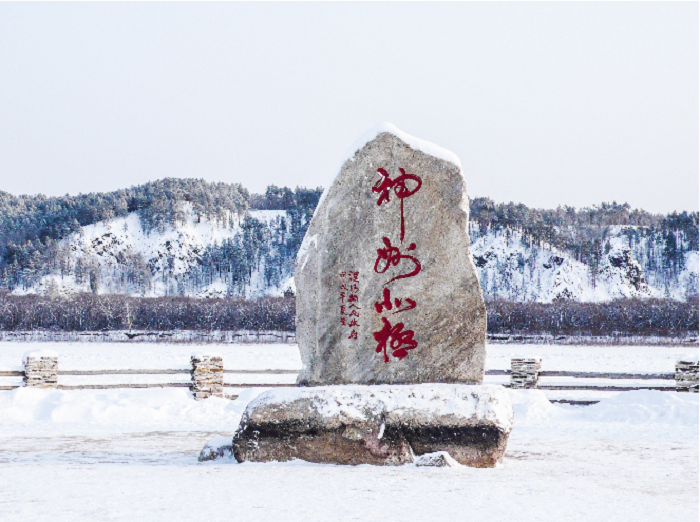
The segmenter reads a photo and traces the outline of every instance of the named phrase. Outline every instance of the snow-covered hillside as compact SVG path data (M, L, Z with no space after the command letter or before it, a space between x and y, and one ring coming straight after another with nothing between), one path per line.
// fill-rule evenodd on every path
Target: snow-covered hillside
M545 245L541 246L527 242L519 232L510 230L490 231L482 235L472 226L472 252L486 299L500 298L512 301L551 302L556 299L567 299L585 302L597 302L626 297L668 297L683 301L687 295L697 294L698 274L698 251L685 252L685 265L678 270L675 279L663 278L656 272L645 273L639 260L645 252L654 252L654 245L646 242L631 247L624 233L624 227L612 227L604 251L596 267L581 263L568 254Z
M55 266L33 284L16 288L13 293L68 294L80 292L114 293L149 296L179 295L205 297L281 295L288 290L294 291L293 272L297 246L292 237L293 220L288 212L280 210L253 210L240 214L233 213L224 220L213 221L199 217L187 203L184 207L185 218L176 224L146 231L137 213L87 226L59 242ZM679 300L698 293L698 250L683 250L680 264L672 270L662 267L664 246L652 237L630 240L629 227L610 227L595 266L578 261L569 253L529 241L517 230L505 229L480 232L476 226L471 226L472 252L486 298L526 302L551 302L557 299L596 302L625 297L668 297ZM297 241L304 235L298 223L296 229Z
M231 214L225 224L196 217L190 205L185 205L185 220L176 226L167 226L162 230L145 231L137 213L87 226L59 242L58 265L50 274L42 276L37 284L15 289L14 293L67 294L92 291L102 294L116 293L146 296L185 295L201 297L280 295L294 284L289 269L271 284L264 278L266 265L270 256L261 255L273 249L272 238L278 231L286 211L266 210L252 210L243 215ZM244 284L223 266L203 267L208 247L219 247L226 244L238 246L242 253L254 258ZM245 221L248 217L254 220L259 238L265 243L247 252L241 244L245 239Z

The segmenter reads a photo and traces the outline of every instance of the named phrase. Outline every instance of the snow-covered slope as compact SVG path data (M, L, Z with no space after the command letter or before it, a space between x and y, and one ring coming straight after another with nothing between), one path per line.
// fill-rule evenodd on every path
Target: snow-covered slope
M232 214L222 223L196 217L191 207L185 204L185 220L161 230L145 230L137 213L84 227L60 242L55 264L32 285L15 288L14 293L67 294L82 292L114 293L149 296L180 295L206 297L280 295L289 290L295 291L293 279L294 259L300 242L290 241L291 217L282 210L252 210L240 215ZM698 250L684 251L679 265L669 272L668 266L662 269L664 245L652 237L630 240L625 227L610 227L595 266L584 264L570 255L547 245L528 242L519 231L508 229L481 232L475 224L471 230L473 255L485 297L519 301L551 302L557 299L596 302L625 297L667 297L682 300L688 295L697 295L698 277ZM298 241L304 233L297 227Z
M551 302L557 299L568 299L586 302L597 302L626 297L669 297L680 300L697 291L698 271L698 251L686 252L685 265L674 280L662 280L656 277L657 286L650 284L633 248L628 243L622 232L622 227L613 228L597 267L589 266L578 261L568 254L544 245L529 244L518 231L507 230L495 231L480 234L472 229L472 252L486 299L500 298L513 301ZM637 251L649 250L649 245L637 245Z
M268 285L263 277L266 259L261 256L252 268L243 287L233 288L233 278L222 269L212 270L213 276L194 277L196 272L201 271L204 253L208 247L222 245L225 241L240 242L243 222L247 215L261 224L263 238L268 239L267 250L271 249L269 241L285 212L273 210L253 210L244 215L231 214L225 225L196 217L190 206L185 205L185 220L176 226L169 226L162 230L145 231L137 213L83 227L80 232L71 235L59 243L59 266L49 274L41 277L38 283L26 288L16 288L14 293L66 294L95 291L101 294L116 293L154 297L168 295L187 295L201 297L223 297L234 294L249 297L264 295L279 295L291 285L292 273L283 274L278 284Z

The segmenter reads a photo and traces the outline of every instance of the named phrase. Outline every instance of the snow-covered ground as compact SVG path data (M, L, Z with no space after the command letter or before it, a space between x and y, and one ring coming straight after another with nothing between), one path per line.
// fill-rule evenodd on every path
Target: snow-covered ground
M652 521L667 520L672 512L674 521L696 521L698 516L698 395L655 392L628 392L587 408L551 405L540 391L509 391L515 408L515 423L503 464L496 469L391 467L317 465L300 462L238 465L228 459L198 464L197 455L208 439L231 435L247 402L259 392L249 392L234 402L216 398L195 403L184 389L67 391L21 389L0 394L0 518L4 521L183 520L332 521L451 521L455 520Z
M196 456L209 439L231 436L247 403L264 389L243 389L238 400L212 399L195 402L186 389L41 390L24 388L0 392L0 521L185 520L332 521L451 521L455 520L650 521L695 521L698 517L698 395L672 392L645 391L610 393L597 405L585 407L551 404L545 392L534 390L509 390L516 418L503 464L497 469L342 466L301 463L236 464L228 459L199 464ZM226 369L298 369L301 363L296 345L203 345L55 343L50 347L59 353L61 369L188 368L190 352L212 349L223 354ZM661 347L499 346L488 346L487 369L508 369L511 356L540 355L546 370L638 372L672 372L676 359L698 349ZM48 346L40 343L0 343L0 369L19 369L24 351Z

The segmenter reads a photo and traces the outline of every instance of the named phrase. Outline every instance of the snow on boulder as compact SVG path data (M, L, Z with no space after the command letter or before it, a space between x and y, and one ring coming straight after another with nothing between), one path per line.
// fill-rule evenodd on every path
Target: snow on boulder
M443 148L435 144L408 134L397 128L394 124L387 122L383 122L374 126L368 130L356 140L346 151L336 171L342 169L343 165L348 161L354 162L358 152L362 150L366 145L374 140L381 134L391 134L395 136L412 148L423 153L457 165L461 169L461 163L458 157L454 153ZM335 178L336 172L332 172L333 177L327 180L324 185L325 189L321 196L313 216L315 216L327 196Z
M218 459L228 457L229 459L233 457L232 437L220 437L218 438L212 439L206 443L200 454L198 459L200 462Z
M442 451L440 452L436 452L423 455L415 459L415 465L418 467L457 467L462 466L446 452Z
M692 354L688 354L682 357L677 360L677 364L682 363L695 364L697 365L699 361L699 353L696 353Z
M478 467L493 467L502 458L513 423L513 413L509 395L503 387L490 385L480 386L452 384L422 384L418 385L330 386L307 388L273 389L260 395L248 405L233 439L234 456L239 461L285 461L296 459L320 463L351 464L400 465L413 462L415 456L446 450L458 463Z
M52 350L48 349L39 349L25 352L22 356L22 360L23 364L26 364L29 358L33 359L50 358L58 358L58 353Z

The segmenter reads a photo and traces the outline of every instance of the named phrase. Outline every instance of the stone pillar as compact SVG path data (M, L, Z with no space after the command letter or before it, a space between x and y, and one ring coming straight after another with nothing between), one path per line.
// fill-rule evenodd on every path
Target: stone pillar
M24 385L28 387L47 388L56 388L58 377L58 353L48 350L38 350L29 352L23 354L24 375Z
M191 355L192 372L191 370L192 384L191 389L196 400L201 400L213 396L223 398L223 360L221 355L217 354L209 354L205 355L198 353Z
M511 388L516 389L537 388L539 380L539 375L541 368L542 358L513 358L511 361Z
M676 362L675 379L676 391L681 392L689 392L698 393L699 389L699 375L698 370L699 366L697 357L689 357L686 359L681 359Z

